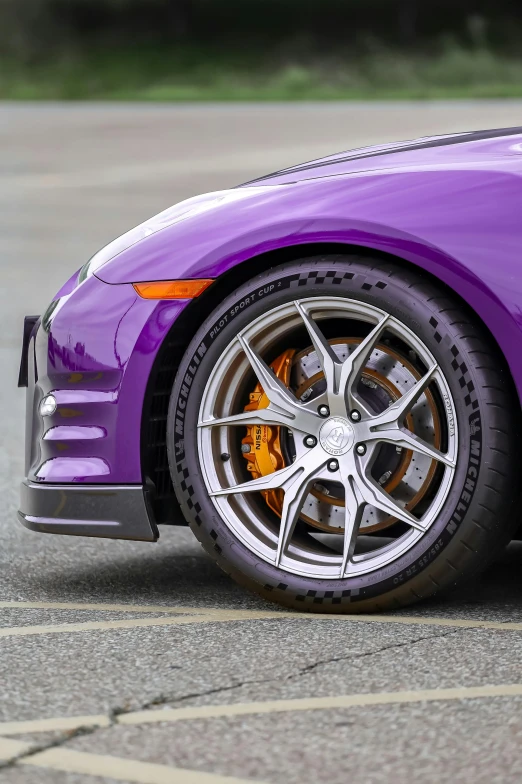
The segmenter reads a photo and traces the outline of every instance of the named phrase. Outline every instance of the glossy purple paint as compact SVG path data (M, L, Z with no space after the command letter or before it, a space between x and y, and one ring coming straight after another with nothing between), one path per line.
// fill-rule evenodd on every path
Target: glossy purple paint
M187 302L156 302L139 299L131 282L180 278L217 277L240 263L252 263L252 276L256 274L255 256L285 246L329 242L371 248L396 255L433 274L457 292L472 307L494 335L509 364L519 393L522 397L522 365L519 360L522 323L522 275L519 267L522 238L522 131L492 138L465 140L449 137L448 146L425 139L410 146L388 146L339 155L280 173L234 191L234 200L218 202L204 213L183 215L175 224L141 240L97 270L95 276L75 288L75 276L58 293L63 298L52 320L50 332L38 331L37 351L40 376L38 395L57 389L58 410L44 425L44 429L70 426L70 438L41 440L42 428L34 436L30 477L45 481L133 484L141 482L140 451L140 422L147 380L159 346ZM81 427L104 429L104 437L86 438Z
M43 440L64 441L72 440L76 441L106 438L107 432L104 428L93 425L78 425L78 426L67 424L69 425L61 425L53 427L46 431Z
M141 484L140 443L141 413L146 386L158 348L187 301L155 301L141 299L130 285L108 286L92 276L68 294L55 312L49 333L40 327L36 341L38 376L36 402L52 390L59 405L51 417L40 418L41 426L34 436L27 477L33 481Z

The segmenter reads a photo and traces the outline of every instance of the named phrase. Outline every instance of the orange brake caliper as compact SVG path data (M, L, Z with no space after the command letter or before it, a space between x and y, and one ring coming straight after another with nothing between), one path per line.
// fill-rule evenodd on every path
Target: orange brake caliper
M247 467L254 479L281 469L285 466L285 462L281 446L281 428L277 426L272 426L261 424L247 426L247 434L242 440L243 450L249 447L249 451L243 451L244 458L248 461ZM273 361L270 366L276 375L285 385L289 387L292 360L295 353L295 349L288 349ZM258 383L253 392L249 395L250 403L245 406L245 411L254 411L268 406L269 402L268 398L264 392L262 386ZM261 491L267 504L276 514L281 515L283 500L283 491L279 489Z

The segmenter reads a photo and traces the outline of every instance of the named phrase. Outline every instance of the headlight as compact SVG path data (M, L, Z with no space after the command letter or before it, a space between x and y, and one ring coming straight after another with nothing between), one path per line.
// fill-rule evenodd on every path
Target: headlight
M95 254L80 270L77 283L81 283L107 262L119 254L146 237L165 227L165 225L152 225L154 221L166 213L161 213L149 221L138 226L114 240Z
M124 251L147 237L184 219L204 212L222 203L243 199L260 192L273 191L273 186L260 186L251 188L230 190L214 192L190 198L177 204L158 214L114 240L94 255L81 269L78 278L78 283L82 282L108 262Z

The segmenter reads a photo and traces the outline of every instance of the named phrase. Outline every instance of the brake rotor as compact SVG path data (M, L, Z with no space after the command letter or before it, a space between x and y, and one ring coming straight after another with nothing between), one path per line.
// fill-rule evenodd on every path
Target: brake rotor
M375 464L376 478L381 486L409 511L415 508L427 492L436 470L436 462L425 456L384 443ZM362 375L358 391L362 399L373 409L383 410L402 396L421 376L410 361L386 345L377 344ZM246 427L247 433L242 442L242 451L253 479L281 469L292 461L291 440L284 428L261 424ZM272 362L271 367L277 377L302 401L313 399L325 390L324 376L314 348L310 347L298 353L293 349L286 350ZM333 481L316 483L304 503L301 518L315 528L332 533L341 533L344 528L344 501L342 487ZM405 419L405 426L413 432L422 433L422 437L439 450L441 441L441 427L435 400L427 389ZM372 507L366 507L361 526L365 533L382 530L394 524L397 520ZM344 338L328 341L341 361L354 349L360 338ZM261 491L265 501L274 514L281 516L284 495L281 489ZM251 394L245 412L267 407L269 401L259 382Z

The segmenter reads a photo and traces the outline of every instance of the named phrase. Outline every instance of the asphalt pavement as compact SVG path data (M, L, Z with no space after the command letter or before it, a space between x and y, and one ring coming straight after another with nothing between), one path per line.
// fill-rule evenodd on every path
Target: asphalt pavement
M83 784L120 781L148 784L318 784L376 784L405 781L505 784L522 779L522 544L514 543L480 581L394 615L370 618L316 617L283 612L242 591L206 557L188 529L163 529L158 544L43 536L24 530L15 519L23 468L24 393L16 388L23 314L42 313L57 288L95 251L118 234L173 203L198 192L221 189L280 167L352 147L431 134L520 124L521 102L432 104L158 105L0 104L0 269L1 275L0 392L0 780L17 784Z

